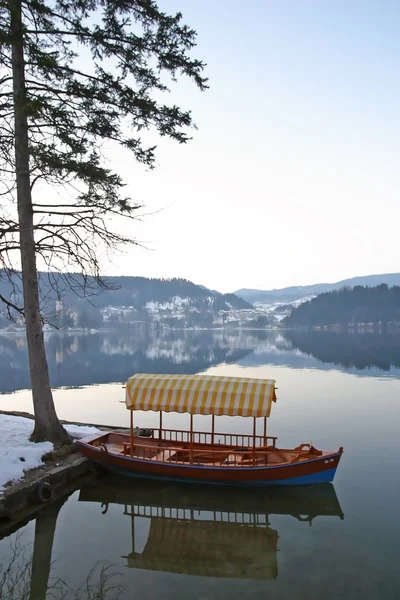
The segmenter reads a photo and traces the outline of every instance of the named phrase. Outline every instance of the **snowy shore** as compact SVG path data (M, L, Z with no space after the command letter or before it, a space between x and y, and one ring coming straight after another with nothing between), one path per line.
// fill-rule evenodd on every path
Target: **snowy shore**
M26 471L43 465L42 458L45 454L53 450L53 444L49 442L34 443L29 441L34 425L33 420L23 417L0 414L0 495L7 483L17 481L21 479ZM68 425L64 427L73 438L79 438L99 432L97 428L84 426Z

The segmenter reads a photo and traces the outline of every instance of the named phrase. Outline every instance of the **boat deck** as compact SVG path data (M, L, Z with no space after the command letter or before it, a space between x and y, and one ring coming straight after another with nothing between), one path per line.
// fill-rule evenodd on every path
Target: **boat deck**
M240 447L227 444L186 443L181 441L157 439L135 435L131 446L129 435L111 433L101 436L94 436L88 442L95 447L99 447L111 455L129 457L135 459L160 463L203 466L228 467L270 466L286 465L308 460L330 454L315 449L306 445L291 449L280 449L273 445L261 447L244 446Z

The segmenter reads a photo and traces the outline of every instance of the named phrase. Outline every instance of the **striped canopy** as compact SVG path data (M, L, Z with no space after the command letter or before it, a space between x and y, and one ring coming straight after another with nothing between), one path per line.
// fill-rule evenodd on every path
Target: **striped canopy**
M248 378L199 375L172 375L136 374L128 380L126 387L126 405L128 409L160 411L209 415L218 415L264 417L270 415L272 401L276 401L275 388L275 380Z

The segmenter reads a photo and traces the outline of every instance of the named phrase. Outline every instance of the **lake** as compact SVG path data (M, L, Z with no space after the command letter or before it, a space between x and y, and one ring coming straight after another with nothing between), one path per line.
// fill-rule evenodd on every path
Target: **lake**
M207 373L276 378L279 396L268 423L269 434L279 436L278 445L293 446L307 441L322 449L345 450L333 485L281 490L238 490L150 482L133 484L117 478L104 477L71 494L62 504L54 505L10 537L0 541L0 580L15 551L17 556L8 577L19 575L19 585L31 587L31 600L43 600L48 586L57 599L69 589L67 598L116 598L119 590L123 600L135 597L168 599L267 598L274 599L396 599L400 597L399 541L400 453L400 336L375 333L216 331L141 331L123 333L73 334L48 334L46 340L54 396L59 416L69 420L127 426L129 417L124 405L123 382L135 372ZM23 336L1 334L0 339L0 409L32 411L27 368L27 353ZM220 430L252 432L252 421L216 418ZM188 415L164 415L164 426L188 426ZM157 416L144 412L135 419L146 427L157 424ZM207 416L193 419L200 430L211 426ZM89 577L89 591L81 591ZM103 596L98 593L102 582Z

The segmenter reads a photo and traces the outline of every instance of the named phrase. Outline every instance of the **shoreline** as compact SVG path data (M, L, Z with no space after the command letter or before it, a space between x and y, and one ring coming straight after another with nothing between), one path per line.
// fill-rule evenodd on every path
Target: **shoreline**
M42 464L26 470L20 478L8 481L0 491L0 539L5 536L10 529L16 528L21 521L33 519L36 512L68 493L72 493L82 479L92 476L96 473L96 466L87 458L81 454L73 442L70 447L63 447L59 450L54 450L43 455ZM83 423L73 421L59 420L63 425L78 427L92 427L102 431L127 431L126 427L109 426L102 424ZM34 416L28 412L0 410L0 415L25 419L34 420ZM43 460L46 454L51 454L51 459Z
M60 419L60 423L63 425L71 425L79 427L93 427L97 428L101 430L111 430L117 432L121 430L121 432L129 431L129 427L123 426L116 426L100 424L79 422ZM34 421L34 416L30 413L22 411L12 411L4 410L0 409L0 415L12 416L26 418Z

